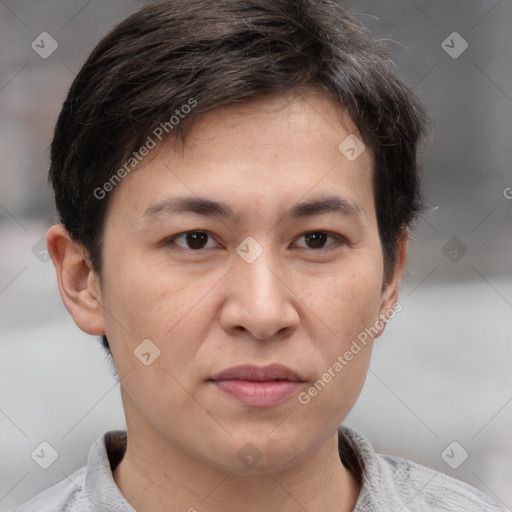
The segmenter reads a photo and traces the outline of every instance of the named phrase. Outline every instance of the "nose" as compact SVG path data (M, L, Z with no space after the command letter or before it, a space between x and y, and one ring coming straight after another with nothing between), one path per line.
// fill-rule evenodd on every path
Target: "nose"
M220 322L224 330L231 335L250 335L257 340L274 339L289 337L299 326L300 317L295 305L299 300L293 290L293 285L290 278L268 254L266 250L262 255L252 263L248 263L240 258L234 265L230 274L226 300L223 305L220 317Z

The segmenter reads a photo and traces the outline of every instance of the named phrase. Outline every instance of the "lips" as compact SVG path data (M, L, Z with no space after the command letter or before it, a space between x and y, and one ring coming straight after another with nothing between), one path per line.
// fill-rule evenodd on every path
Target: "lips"
M222 371L209 380L219 391L245 405L252 407L270 407L278 405L294 395L305 382L298 373L282 365L274 364L263 367L251 365L244 365L230 368Z
M258 382L271 381L288 381L305 382L298 373L282 365L277 364L274 364L263 367L259 367L254 365L244 365L230 368L220 372L211 379L217 381L224 380L241 380Z

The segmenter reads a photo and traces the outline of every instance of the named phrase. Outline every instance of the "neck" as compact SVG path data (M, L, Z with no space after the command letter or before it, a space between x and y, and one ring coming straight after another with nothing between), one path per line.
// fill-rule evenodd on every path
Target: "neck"
M114 471L114 480L127 500L136 509L148 512L173 511L224 512L273 510L283 512L311 510L321 510L325 512L348 512L353 510L359 494L360 487L354 475L341 463L338 453L338 437L336 432L314 453L298 465L286 471L272 474L268 472L256 475L239 475L207 465L190 456L168 442L143 442L142 438L131 436L128 429L128 443L124 458Z

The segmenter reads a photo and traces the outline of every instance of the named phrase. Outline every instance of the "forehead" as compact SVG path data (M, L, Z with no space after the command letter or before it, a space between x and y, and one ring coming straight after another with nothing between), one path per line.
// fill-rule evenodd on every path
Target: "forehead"
M150 156L119 184L111 199L114 209L130 207L131 212L141 216L153 205L182 196L208 197L232 206L236 210L258 208L262 214L273 210L275 206L333 192L360 206L365 214L372 214L373 202L373 156L367 147L355 159L345 149L361 138L352 121L335 102L324 94L313 90L270 97L240 105L233 105L203 114L190 128L184 145L179 148L172 139L157 145ZM353 148L359 152L362 146Z
M186 142L187 155L188 159L223 159L223 155L229 155L229 159L246 160L248 151L254 150L259 161L269 161L277 165L291 161L297 161L327 158L331 159L334 148L336 157L342 155L338 148L342 138L352 134L356 135L361 139L355 124L340 106L324 93L315 89L307 89L298 91L278 94L238 105L232 105L207 113L200 117L194 125Z

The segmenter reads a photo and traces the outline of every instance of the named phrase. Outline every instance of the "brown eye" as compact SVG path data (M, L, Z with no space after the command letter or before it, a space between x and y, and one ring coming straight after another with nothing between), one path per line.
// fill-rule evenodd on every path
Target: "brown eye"
M190 231L173 236L170 241L181 247L186 249L197 250L208 248L215 246L215 242L211 236L207 233L202 231Z
M300 236L296 243L297 246L303 249L321 250L333 248L341 243L344 238L339 235L324 231L314 231L308 232Z
M323 248L329 236L324 232L314 232L312 233L308 233L304 235L304 238L309 247L314 249Z
M188 245L192 249L203 249L206 244L208 240L208 235L203 232L193 232L186 234L185 239Z

